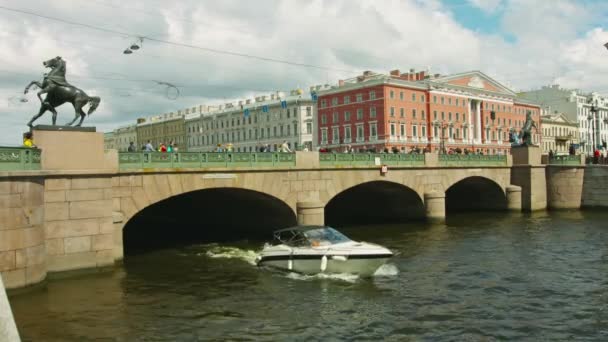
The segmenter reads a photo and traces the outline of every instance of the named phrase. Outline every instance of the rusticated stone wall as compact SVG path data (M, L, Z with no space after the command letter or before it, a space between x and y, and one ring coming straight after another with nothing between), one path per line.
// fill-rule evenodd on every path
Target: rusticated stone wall
M608 166L598 165L588 165L585 170L582 188L582 207L608 207Z
M572 166L548 165L546 169L547 195L547 204L550 209L571 209L580 208L582 203L583 181L585 173L585 166Z
M45 183L44 201L45 211L45 226L46 248L49 272L64 271L77 269L112 265L114 260L112 252L113 248L112 201L112 185L111 176L95 175L97 176L77 176L57 178L46 178Z
M12 288L21 287L39 282L46 277L46 266L44 232L44 179L40 177L15 177L0 180L0 268L6 288Z

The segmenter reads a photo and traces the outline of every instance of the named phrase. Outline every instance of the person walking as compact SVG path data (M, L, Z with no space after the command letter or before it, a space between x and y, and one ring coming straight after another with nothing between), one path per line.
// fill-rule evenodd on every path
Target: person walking
M281 146L281 152L287 153L291 153L292 151L289 147L288 142L285 140L283 144Z
M136 152L136 145L135 147L134 142L131 141L129 145L127 150L129 151L127 152Z

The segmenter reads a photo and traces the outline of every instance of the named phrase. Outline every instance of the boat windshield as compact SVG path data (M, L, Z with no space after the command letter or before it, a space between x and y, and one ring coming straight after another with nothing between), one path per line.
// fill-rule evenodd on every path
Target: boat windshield
M329 227L325 227L327 228L323 228L308 230L303 233L306 238L312 246L323 246L330 245L352 241L350 239L341 233L334 229Z

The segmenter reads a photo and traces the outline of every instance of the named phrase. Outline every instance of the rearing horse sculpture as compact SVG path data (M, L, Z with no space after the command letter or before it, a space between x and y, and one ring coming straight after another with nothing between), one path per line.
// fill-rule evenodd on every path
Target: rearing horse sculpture
M532 128L536 129L538 132L538 129L532 117L531 111L527 111L526 116L526 120L522 128L520 133L521 141L521 146L529 146L533 145L532 138L532 133L531 135Z
M80 117L80 122L75 126L80 126L87 114L89 115L94 112L100 102L100 98L96 96L88 96L85 92L78 88L69 84L65 79L66 67L66 62L60 57L56 57L47 61L43 62L43 65L51 70L44 78L42 82L33 81L24 89L24 94L27 94L31 86L35 85L41 89L37 94L41 102L41 106L38 113L29 121L27 125L32 127L34 121L43 115L48 110L53 113L52 120L52 124L56 125L57 112L55 108L67 102L72 104L75 110L75 116L73 120L65 125L70 126ZM88 103L90 106L86 115L82 108ZM41 94L47 94L43 100Z

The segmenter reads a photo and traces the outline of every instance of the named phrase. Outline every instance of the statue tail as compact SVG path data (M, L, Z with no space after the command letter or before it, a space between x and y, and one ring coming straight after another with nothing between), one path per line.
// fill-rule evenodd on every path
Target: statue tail
M91 96L90 98L89 96L89 108L87 114L88 115L92 114L96 109L100 103L100 97L95 96Z

